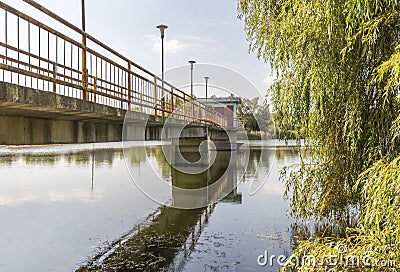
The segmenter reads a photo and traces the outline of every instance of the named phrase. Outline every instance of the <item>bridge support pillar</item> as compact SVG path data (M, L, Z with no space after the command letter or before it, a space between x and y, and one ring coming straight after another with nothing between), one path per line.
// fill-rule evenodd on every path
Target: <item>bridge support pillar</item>
M124 141L142 141L146 140L146 127L143 123L139 122L135 123L137 124L132 123L128 124L125 124L123 134L124 132L124 138L123 136Z

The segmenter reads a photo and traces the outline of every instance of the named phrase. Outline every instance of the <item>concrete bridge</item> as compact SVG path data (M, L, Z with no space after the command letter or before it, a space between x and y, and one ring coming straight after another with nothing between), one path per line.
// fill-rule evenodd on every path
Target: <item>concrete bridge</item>
M146 121L145 126L138 127L134 126L128 131L130 140L159 140L162 136L162 128L168 118L173 119L175 124L183 124L189 128L201 128L205 133L205 138L221 142L228 139L228 134L234 134L233 115L224 115L221 111L194 98L140 66L79 28L73 25L32 0L23 0L43 13L68 30L68 35L27 15L0 1L0 10L3 14L3 33L0 38L0 144L45 144L120 141L124 138L123 125L127 112L131 120Z
M191 138L190 144L196 142L195 138L203 138L205 131L214 140L227 139L225 129L217 125L212 125L195 120L189 124L185 119L181 120L172 113L174 126L164 128L167 117L135 111L131 111L127 114L128 110L92 102L47 91L43 91L5 82L0 82L0 144L13 145L55 144L101 142L144 140L161 140L162 130L170 132L165 138L174 134L171 130L184 126L185 128L180 135L175 135L176 138ZM123 135L124 119L125 123L125 131L128 135Z

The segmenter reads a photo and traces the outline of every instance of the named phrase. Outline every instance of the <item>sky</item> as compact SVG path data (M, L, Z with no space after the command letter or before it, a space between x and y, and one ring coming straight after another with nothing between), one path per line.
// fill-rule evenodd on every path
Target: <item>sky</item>
M237 2L232 0L202 1L164 0L86 0L86 32L103 42L141 66L157 74L161 74L160 33L155 25L166 24L168 28L165 33L165 71L179 67L187 70L187 79L190 83L188 60L194 60L200 64L210 64L234 70L252 83L261 94L265 94L273 79L269 65L258 59L254 53L249 53L243 22L237 19ZM37 2L77 26L81 27L81 0L37 0ZM45 23L49 23L53 26L57 24L21 0L2 0L7 4L12 6ZM201 81L204 75L196 72L196 63L194 69L195 81ZM202 88L195 88L195 94L201 96ZM242 90L240 94L245 97L246 91ZM210 83L217 80L211 76Z

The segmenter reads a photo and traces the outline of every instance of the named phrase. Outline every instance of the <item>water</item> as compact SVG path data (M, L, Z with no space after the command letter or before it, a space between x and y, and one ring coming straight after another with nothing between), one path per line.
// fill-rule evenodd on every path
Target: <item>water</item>
M298 161L298 155L292 148L271 142L263 146L258 143L245 147L235 155L235 167L224 173L226 153L218 156L210 176L226 175L224 181L227 185L220 190L230 190L237 184L236 189L218 203L193 210L180 210L167 207L161 204L182 201L173 190L152 186L145 188L157 202L148 197L135 185L127 169L142 180L148 180L150 185L154 172L165 179L166 183L186 187L206 179L199 176L192 176L172 170L163 156L159 143L147 143L147 156L139 151L141 147L132 146L123 153L118 143L35 147L0 147L0 242L2 249L0 256L0 271L157 271L162 270L179 271L276 271L280 268L277 259L273 260L273 265L260 266L257 262L257 257L267 251L269 255L289 255L292 242L292 221L287 215L289 207L287 202L283 200L284 185L278 180L280 168ZM256 188L262 185L263 178L270 175L257 194L249 195L249 187ZM207 196L210 200L217 192ZM242 164L248 161L247 170ZM146 162L151 162L152 169Z

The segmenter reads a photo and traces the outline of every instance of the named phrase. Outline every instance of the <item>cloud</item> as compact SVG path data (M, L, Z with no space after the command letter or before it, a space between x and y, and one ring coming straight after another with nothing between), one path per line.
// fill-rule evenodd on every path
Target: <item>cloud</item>
M182 41L177 39L173 39L169 40L165 39L164 42L164 49L166 53L174 54L182 51L185 50L202 47L201 45L197 43L193 43L183 42ZM145 37L152 40L153 44L152 51L158 53L161 51L161 44L160 37L155 35L150 34L146 34Z
M145 34L145 37L154 41L156 41L160 39L160 37L153 34Z

